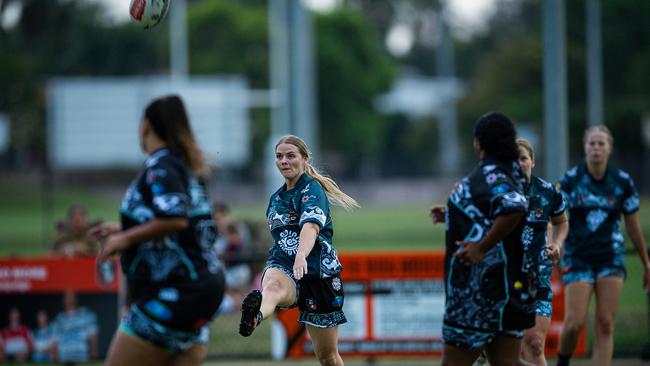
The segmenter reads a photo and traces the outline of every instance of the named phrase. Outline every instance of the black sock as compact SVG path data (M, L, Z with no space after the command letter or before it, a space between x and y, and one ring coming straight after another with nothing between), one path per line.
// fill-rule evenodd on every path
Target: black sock
M569 366L571 358L571 355L567 355L559 353L557 355L557 362L556 366Z

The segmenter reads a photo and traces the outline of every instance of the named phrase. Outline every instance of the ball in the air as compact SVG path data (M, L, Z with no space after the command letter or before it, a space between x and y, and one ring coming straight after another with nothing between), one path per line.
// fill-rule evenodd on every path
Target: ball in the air
M129 11L132 20L141 26L146 29L150 28L158 24L165 16L169 7L171 0L131 0Z

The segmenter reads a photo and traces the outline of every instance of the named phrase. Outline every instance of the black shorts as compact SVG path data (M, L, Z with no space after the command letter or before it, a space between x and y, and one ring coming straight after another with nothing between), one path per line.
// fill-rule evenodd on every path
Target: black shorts
M183 331L196 331L209 322L214 317L223 298L225 282L223 272L205 274L197 281L175 284L129 283L130 304L136 307L145 315L166 328Z
M299 322L322 328L329 328L348 322L342 310L344 299L344 292L342 282L339 277L329 277L327 278L304 278L299 281L299 286L300 290L298 300L298 305L300 312Z

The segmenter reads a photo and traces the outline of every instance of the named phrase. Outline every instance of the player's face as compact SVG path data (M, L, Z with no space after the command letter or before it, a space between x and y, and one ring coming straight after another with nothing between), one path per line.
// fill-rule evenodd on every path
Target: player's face
M588 134L584 148L585 150L586 159L588 163L597 164L607 163L609 156L611 153L611 146L608 139L608 135L603 132L599 131L593 131Z
M306 158L301 155L297 147L291 144L282 143L277 146L276 151L276 158L275 162L277 167L284 178L288 181L292 181L298 178L305 170Z
M530 155L527 149L523 148L524 147L519 147L519 155L518 162L523 171L526 176L530 179L532 173L532 169L535 165L535 163L533 159L531 159Z

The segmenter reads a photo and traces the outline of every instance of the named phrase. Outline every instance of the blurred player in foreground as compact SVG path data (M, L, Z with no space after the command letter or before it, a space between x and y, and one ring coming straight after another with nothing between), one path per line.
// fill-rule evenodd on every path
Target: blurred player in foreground
M140 127L141 146L148 156L142 171L127 190L121 205L121 225L99 225L92 232L104 241L102 249L97 257L99 263L121 252L121 265L128 282L130 310L123 319L113 339L106 361L106 365L199 365L205 356L209 330L208 326L222 299L224 291L224 278L221 264L214 249L217 232L205 183L209 170L198 147L182 100L176 96L166 96L152 101L146 109Z

